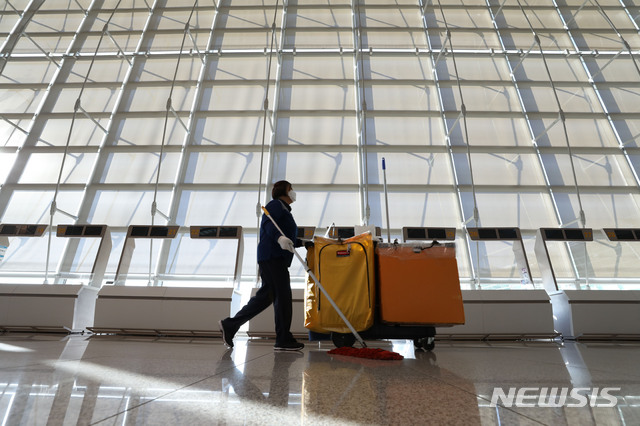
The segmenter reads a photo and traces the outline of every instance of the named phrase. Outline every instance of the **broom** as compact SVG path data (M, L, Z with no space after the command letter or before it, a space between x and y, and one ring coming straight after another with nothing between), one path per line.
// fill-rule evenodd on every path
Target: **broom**
M392 352L380 349L367 348L367 345L334 301L330 296L304 260L294 248L293 253L303 266L307 272L341 318L359 343L361 344L362 348L345 347L333 349L327 353L331 354L353 356L362 358L379 359L403 359L402 355ZM271 216L266 208L262 205L263 212L271 221L282 236L286 236L279 226Z

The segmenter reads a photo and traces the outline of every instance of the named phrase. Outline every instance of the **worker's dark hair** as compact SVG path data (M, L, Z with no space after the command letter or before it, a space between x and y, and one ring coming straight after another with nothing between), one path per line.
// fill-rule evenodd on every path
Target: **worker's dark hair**
M291 185L288 181L284 180L282 180L277 182L273 185L272 192L272 199L276 199L282 196L286 196Z

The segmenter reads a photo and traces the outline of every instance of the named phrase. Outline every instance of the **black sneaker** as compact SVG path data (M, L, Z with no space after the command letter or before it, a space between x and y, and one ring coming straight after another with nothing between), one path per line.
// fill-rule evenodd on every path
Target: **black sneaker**
M220 320L218 323L220 331L222 332L222 338L224 343L231 348L233 348L234 344L233 343L233 338L235 334L235 331L232 331L229 327L225 327L224 323L222 322L225 320Z
M303 349L304 348L304 344L296 341L295 340L282 344L277 344L274 346L274 350L291 351L298 351Z

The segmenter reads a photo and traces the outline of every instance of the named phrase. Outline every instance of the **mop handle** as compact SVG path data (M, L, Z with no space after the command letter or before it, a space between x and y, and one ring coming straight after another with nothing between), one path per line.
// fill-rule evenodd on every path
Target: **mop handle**
M367 347L365 342L347 319L343 313L330 296L303 259L294 249L293 253L305 268L307 273L309 274L315 283L324 294L330 303L355 337L362 346L363 347ZM263 205L262 209L265 214L271 221L282 236L287 237Z
M389 211L388 194L387 189L386 168L385 159L383 156L382 161L382 165L384 184L385 205L386 209L387 235L388 233L388 242L391 243L390 226L389 215Z

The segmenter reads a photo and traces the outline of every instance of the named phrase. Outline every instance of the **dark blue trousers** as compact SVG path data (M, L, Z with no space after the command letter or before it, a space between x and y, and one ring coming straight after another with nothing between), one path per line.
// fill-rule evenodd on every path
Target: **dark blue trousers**
M290 332L292 317L292 296L288 266L288 260L284 258L273 258L266 261L258 262L262 285L257 292L241 310L232 318L227 321L228 325L236 329L263 311L273 303L274 307L274 314L276 337L276 345L283 344L293 340L293 336Z

